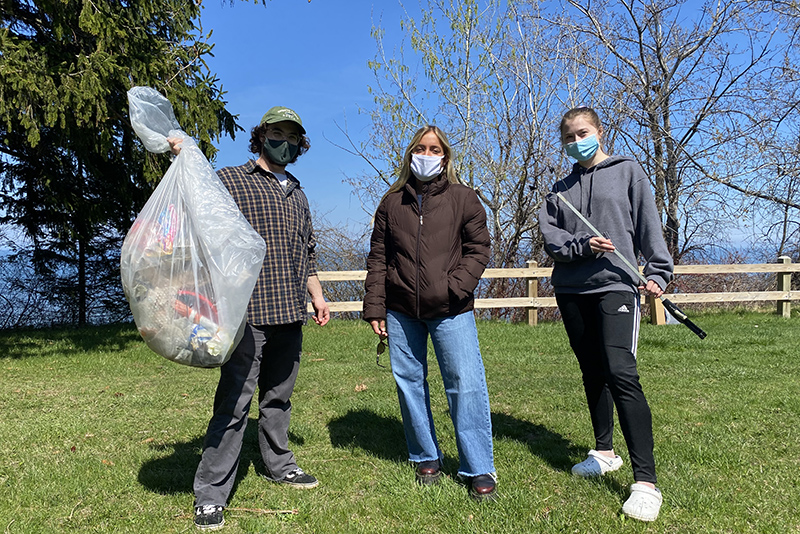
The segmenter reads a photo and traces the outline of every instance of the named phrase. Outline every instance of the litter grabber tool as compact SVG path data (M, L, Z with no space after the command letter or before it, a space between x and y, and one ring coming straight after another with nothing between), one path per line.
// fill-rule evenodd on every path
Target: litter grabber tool
M660 298L664 306L675 319L687 327L701 339L703 339L708 335L703 330L690 320L684 312L668 299L662 295ZM559 191L555 194L567 207L571 209L580 220L598 237L605 238L580 212L577 208L575 208ZM633 265L615 248L614 252L629 269L639 279L646 285L648 281L642 274L637 267Z

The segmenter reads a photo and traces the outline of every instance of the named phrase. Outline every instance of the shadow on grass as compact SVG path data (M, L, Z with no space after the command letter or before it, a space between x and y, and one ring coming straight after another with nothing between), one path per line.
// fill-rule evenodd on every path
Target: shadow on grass
M344 416L334 419L328 424L331 442L334 447L347 449L358 448L386 460L405 464L408 460L408 453L403 426L400 420L383 416L369 410L349 410ZM446 473L454 475L459 471L459 458L444 454L442 461L442 470Z
M350 448L357 447L387 460L404 462L408 456L402 423L398 420L380 415L370 410L359 409L349 411L343 416L333 419L328 425L332 446L338 448Z
M200 459L200 452L202 448L203 437L199 437L188 442L170 442L156 445L152 444L151 449L157 454L171 449L171 454L146 461L140 468L138 475L138 480L140 484L152 492L165 495L192 492L194 474Z
M555 469L563 471L569 471L573 464L574 457L582 455L586 452L569 441L559 434L548 430L546 427L505 414L496 412L491 414L492 420L493 432L496 438L511 439L527 445L531 453L543 459Z
M185 493L193 494L193 484L195 472L200 461L203 442L203 437L198 437L188 442L175 442L150 445L155 455L163 451L172 450L169 455L153 459L144 463L139 470L138 481L148 490L159 494L168 495ZM256 472L262 475L264 471L259 449L257 433L258 424L256 418L249 418L244 437L239 466L229 500L233 497L240 482L248 472L251 465L255 465Z
M130 348L132 344L141 343L141 337L133 324L126 323L108 325L79 327L58 327L42 329L19 329L0 332L0 359L6 358L19 359L28 357L57 355L66 356L101 350L114 352Z
M531 454L540 457L556 470L570 472L576 458L582 459L588 451L585 447L576 445L559 434L551 431L540 425L519 419L503 413L492 413L493 434L497 438L512 439L528 446ZM612 477L607 476L589 480L597 484L605 486L611 491L623 496L627 495L628 488Z
M398 420L380 415L370 410L349 410L345 415L334 419L328 424L332 445L337 448L351 448L356 447L388 460L404 462L407 458L407 451L402 423ZM527 445L533 454L542 458L556 469L566 471L571 470L572 458L585 452L561 436L541 426L501 413L492 413L493 430L495 437L515 440Z

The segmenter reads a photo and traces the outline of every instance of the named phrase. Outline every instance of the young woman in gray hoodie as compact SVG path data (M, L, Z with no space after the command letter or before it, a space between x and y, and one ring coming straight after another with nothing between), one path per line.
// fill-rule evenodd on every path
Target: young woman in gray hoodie
M607 155L602 148L603 129L595 110L583 107L570 110L563 118L560 127L561 140L567 154L577 160L570 175L555 184L540 210L539 222L547 253L555 260L551 279L570 344L579 362L596 442L587 459L574 466L571 472L582 477L599 476L622 467L623 461L613 450L613 412L616 405L621 428L628 447L635 481L622 510L628 517L650 522L657 518L662 500L656 482L651 413L639 381L636 358L640 313L639 289L658 298L672 277L673 263L663 238L661 223L647 177L639 164L631 158ZM636 266L640 253L645 259L644 274L648 281L645 287L639 287L639 280L614 253L615 249ZM596 237L573 211L555 194L560 194L600 231L606 238Z

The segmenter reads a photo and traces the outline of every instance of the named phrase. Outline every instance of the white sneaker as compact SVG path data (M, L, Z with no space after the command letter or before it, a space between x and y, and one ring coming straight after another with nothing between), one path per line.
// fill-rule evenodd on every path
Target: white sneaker
M620 456L608 457L594 450L590 450L587 459L577 464L572 467L572 473L577 476L587 478L600 476L608 472L612 472L617 470L623 465L623 461Z
M656 520L658 516L662 502L662 497L661 492L657 489L652 489L645 485L635 483L631 485L631 492L630 496L624 504L622 508L623 513L627 516L637 520L651 522Z

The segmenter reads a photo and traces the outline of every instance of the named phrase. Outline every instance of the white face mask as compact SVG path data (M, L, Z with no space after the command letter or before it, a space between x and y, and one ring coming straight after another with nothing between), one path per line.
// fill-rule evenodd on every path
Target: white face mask
M443 156L429 156L416 154L412 154L411 165L411 170L418 180L425 182L429 181L441 174L442 170L442 166Z

